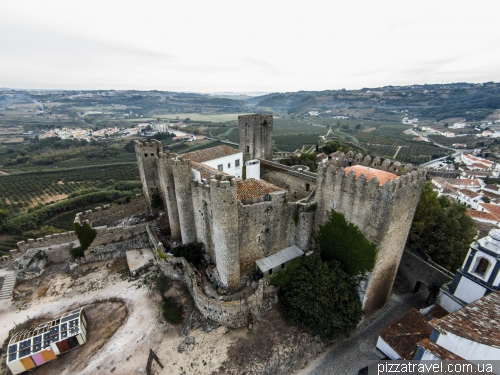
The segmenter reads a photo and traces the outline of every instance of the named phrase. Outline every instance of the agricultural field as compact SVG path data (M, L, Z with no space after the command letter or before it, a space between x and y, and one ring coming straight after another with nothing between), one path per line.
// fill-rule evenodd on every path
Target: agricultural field
M116 183L124 181L140 181L136 163L115 164L85 167L52 170L50 171L28 172L5 175L0 175L0 209L8 210L12 214L27 210L31 208L44 205L67 198L72 193L86 189L105 189L113 187Z

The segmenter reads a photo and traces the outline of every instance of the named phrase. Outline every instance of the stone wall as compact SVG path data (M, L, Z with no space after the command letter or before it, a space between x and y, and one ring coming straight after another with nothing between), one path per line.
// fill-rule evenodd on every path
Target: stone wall
M77 240L77 238L74 231L69 231L71 232L66 232L58 234L48 235L42 238L33 239L29 239L26 241L21 241L17 243L18 248L20 252L24 252L29 249L35 248L48 247L55 245L61 244Z
M435 265L431 262L427 261L416 254L412 253L409 249L405 249L398 269L408 282L409 284L409 288L408 292L414 291L415 288L418 282L422 283L428 286L434 285L439 286L452 280L454 276L453 274L439 266Z
M414 171L401 176L380 186L376 176L367 182L366 178L363 174L357 178L352 170L346 177L344 170L329 162L318 167L316 194L317 208L315 218L316 227L325 222L329 211L333 209L345 215L346 220L358 226L367 238L377 245L378 253L375 267L368 281L363 303L364 312L371 314L383 306L389 297L417 205L425 178L425 170ZM400 166L393 167L384 161L386 170L400 171ZM362 161L367 159L357 155L356 159Z
M239 238L239 253L241 272L245 274L255 269L255 261L284 249L292 245L296 245L307 252L311 244L313 228L314 210L314 203L287 202L288 193L284 192L271 193L271 201L248 205L238 204Z
M137 249L141 249L149 246L148 237L145 231L128 238L128 239L117 242L95 245L94 244L85 251L85 261L87 262L124 257L126 251Z
M226 302L207 297L201 289L196 283L193 270L186 260L181 257L170 257L166 260L162 260L157 257L159 268L164 274L173 279L184 283L188 288L192 296L196 306L205 317L231 328L236 328L244 326L248 324L249 315L251 315L254 322L259 321L262 317L277 301L276 293L272 287L267 290L261 280L254 294L246 298Z
M275 162L265 161L261 161L261 178L288 191L289 191L289 201L294 201L302 199L308 196L316 187L316 174L311 172L294 170L292 167L286 166Z
M136 215L147 213L150 209L148 200L144 197L133 197L128 203L105 205L96 207L92 210L83 211L79 220L80 224L84 220L88 220L92 226L97 226L112 225L118 221Z
M146 233L146 224L138 224L133 226L115 227L105 227L107 226L93 228L97 231L97 235L92 243L91 247L113 243L120 242L139 235Z
M193 179L191 169L191 164L189 160L185 160L180 157L179 159L174 161L172 166L175 186L175 194L178 211L180 229L183 243L189 243L196 242L197 238L194 217L193 206L192 185Z

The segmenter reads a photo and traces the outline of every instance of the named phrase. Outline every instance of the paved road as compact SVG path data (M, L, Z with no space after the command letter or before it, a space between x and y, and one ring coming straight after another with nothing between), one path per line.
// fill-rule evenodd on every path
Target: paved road
M324 353L304 369L299 372L298 375L348 375L357 374L358 370L368 365L370 360L380 359L374 352L379 332L381 331L396 318L412 307L421 308L426 306L427 291L422 291L416 294L392 295L387 305L369 321L362 325L355 335L336 344Z

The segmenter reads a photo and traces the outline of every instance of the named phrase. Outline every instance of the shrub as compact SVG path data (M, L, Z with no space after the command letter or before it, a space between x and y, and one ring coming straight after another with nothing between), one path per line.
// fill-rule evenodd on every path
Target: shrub
M75 232L78 238L80 243L80 248L70 249L70 253L74 258L78 257L82 257L84 255L84 251L89 247L97 235L97 231L95 229L91 228L89 224L85 222L81 225L75 221L74 226Z
M362 309L360 300L356 290L357 285L353 278L348 275L336 261L324 262L316 254L305 258L302 265L292 271L290 279L278 290L281 311L289 324L304 326L313 334L319 334L328 338L332 338L344 336L352 332L362 317Z
M162 308L162 315L166 321L172 324L177 324L182 322L182 314L183 310L182 307L177 300L172 297L168 297L163 299Z
M155 287L158 292L163 296L165 293L169 291L173 284L172 280L167 276L161 272L157 275L157 276L155 280Z
M199 243L190 243L178 246L173 248L173 252L174 256L179 257L184 257L188 262L196 265L200 263L202 258L203 248L203 243L197 242Z

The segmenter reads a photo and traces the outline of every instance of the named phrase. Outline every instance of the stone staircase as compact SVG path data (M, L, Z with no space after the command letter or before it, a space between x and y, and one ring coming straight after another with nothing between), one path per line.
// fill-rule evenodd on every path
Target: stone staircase
M10 298L14 289L16 281L16 273L13 271L5 271L4 275L2 275L3 279L4 277L3 284L0 291L0 300Z

